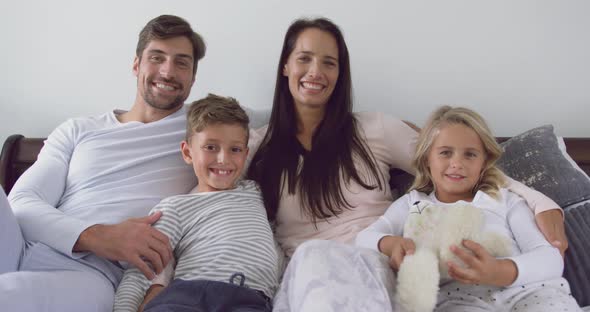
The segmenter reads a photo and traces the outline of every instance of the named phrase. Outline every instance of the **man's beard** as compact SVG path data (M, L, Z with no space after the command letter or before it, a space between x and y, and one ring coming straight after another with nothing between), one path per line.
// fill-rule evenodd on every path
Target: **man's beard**
M184 102L188 96L185 96L182 92L175 98L171 102L158 103L159 101L158 96L154 95L151 88L152 84L152 80L149 80L146 87L144 92L143 92L142 96L145 102L152 107L157 109L164 110L173 110L184 104ZM174 81L165 81L168 82L173 82L178 86L181 91L184 90L184 86Z

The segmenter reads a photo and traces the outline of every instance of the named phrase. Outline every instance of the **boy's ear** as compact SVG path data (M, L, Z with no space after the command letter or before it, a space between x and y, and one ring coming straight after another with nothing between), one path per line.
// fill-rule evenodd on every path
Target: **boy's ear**
M181 153L184 160L186 164L192 164L192 157L190 147L187 141L183 140L181 143Z

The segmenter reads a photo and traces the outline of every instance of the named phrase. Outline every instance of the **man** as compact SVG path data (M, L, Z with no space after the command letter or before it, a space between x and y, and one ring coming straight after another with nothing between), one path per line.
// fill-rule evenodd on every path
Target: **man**
M9 252L0 259L0 309L14 311L112 311L114 292L122 276L123 268L120 262L135 266L150 279L160 272L172 257L168 238L151 226L161 214L145 217L150 209L165 197L188 192L196 183L195 175L184 163L178 152L179 144L184 137L186 117L183 105L195 80L197 63L205 54L204 42L185 20L175 16L164 15L151 20L140 33L132 71L137 77L137 92L135 101L130 111L117 110L96 117L71 119L56 128L47 139L37 161L16 183L9 196L10 207L4 193L0 191L0 227L5 232L0 239L0 248Z

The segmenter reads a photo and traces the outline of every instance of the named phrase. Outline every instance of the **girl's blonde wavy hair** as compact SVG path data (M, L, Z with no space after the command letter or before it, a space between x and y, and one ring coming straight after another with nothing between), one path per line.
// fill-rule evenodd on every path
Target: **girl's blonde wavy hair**
M426 193L430 193L435 190L430 173L428 162L428 156L433 143L442 128L448 125L454 125L458 124L463 125L473 130L479 137L482 142L485 152L485 162L478 182L472 190L473 194L480 190L486 193L492 197L498 199L499 195L499 188L505 185L505 179L504 174L494 165L503 152L501 148L496 141L484 119L479 114L472 110L461 107L457 107L443 106L434 112L430 117L425 127L420 133L412 165L416 168L416 173L414 181L409 190L415 190Z

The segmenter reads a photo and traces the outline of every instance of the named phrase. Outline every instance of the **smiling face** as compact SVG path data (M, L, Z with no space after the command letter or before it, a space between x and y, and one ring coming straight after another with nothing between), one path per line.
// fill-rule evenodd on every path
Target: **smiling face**
M194 81L193 68L195 64L193 57L193 48L188 38L181 36L162 40L154 39L149 42L143 51L141 58L136 57L133 66L133 71L138 80L138 99L140 96L144 103L154 108L164 110L172 110L177 108L184 103L189 94Z
M450 124L442 126L432 145L428 154L428 164L437 199L443 202L455 202L459 200L471 201L474 195L473 192L474 187L478 182L486 160L486 153L480 138L475 131L465 125L457 124Z
M339 76L338 47L336 40L330 33L314 28L307 28L300 33L296 41L295 46L288 58L283 70L283 75L288 77L288 83L290 92L293 97L296 107L300 107L304 106L325 109L325 105L328 101L333 92Z
M202 131L194 133L190 139L190 143L183 141L181 144L182 154L184 159L187 164L192 164L195 173L198 179L197 192L207 192L231 189L233 188L242 171L248 152L247 142L248 138L247 130L243 126L235 124L218 124L207 125Z

